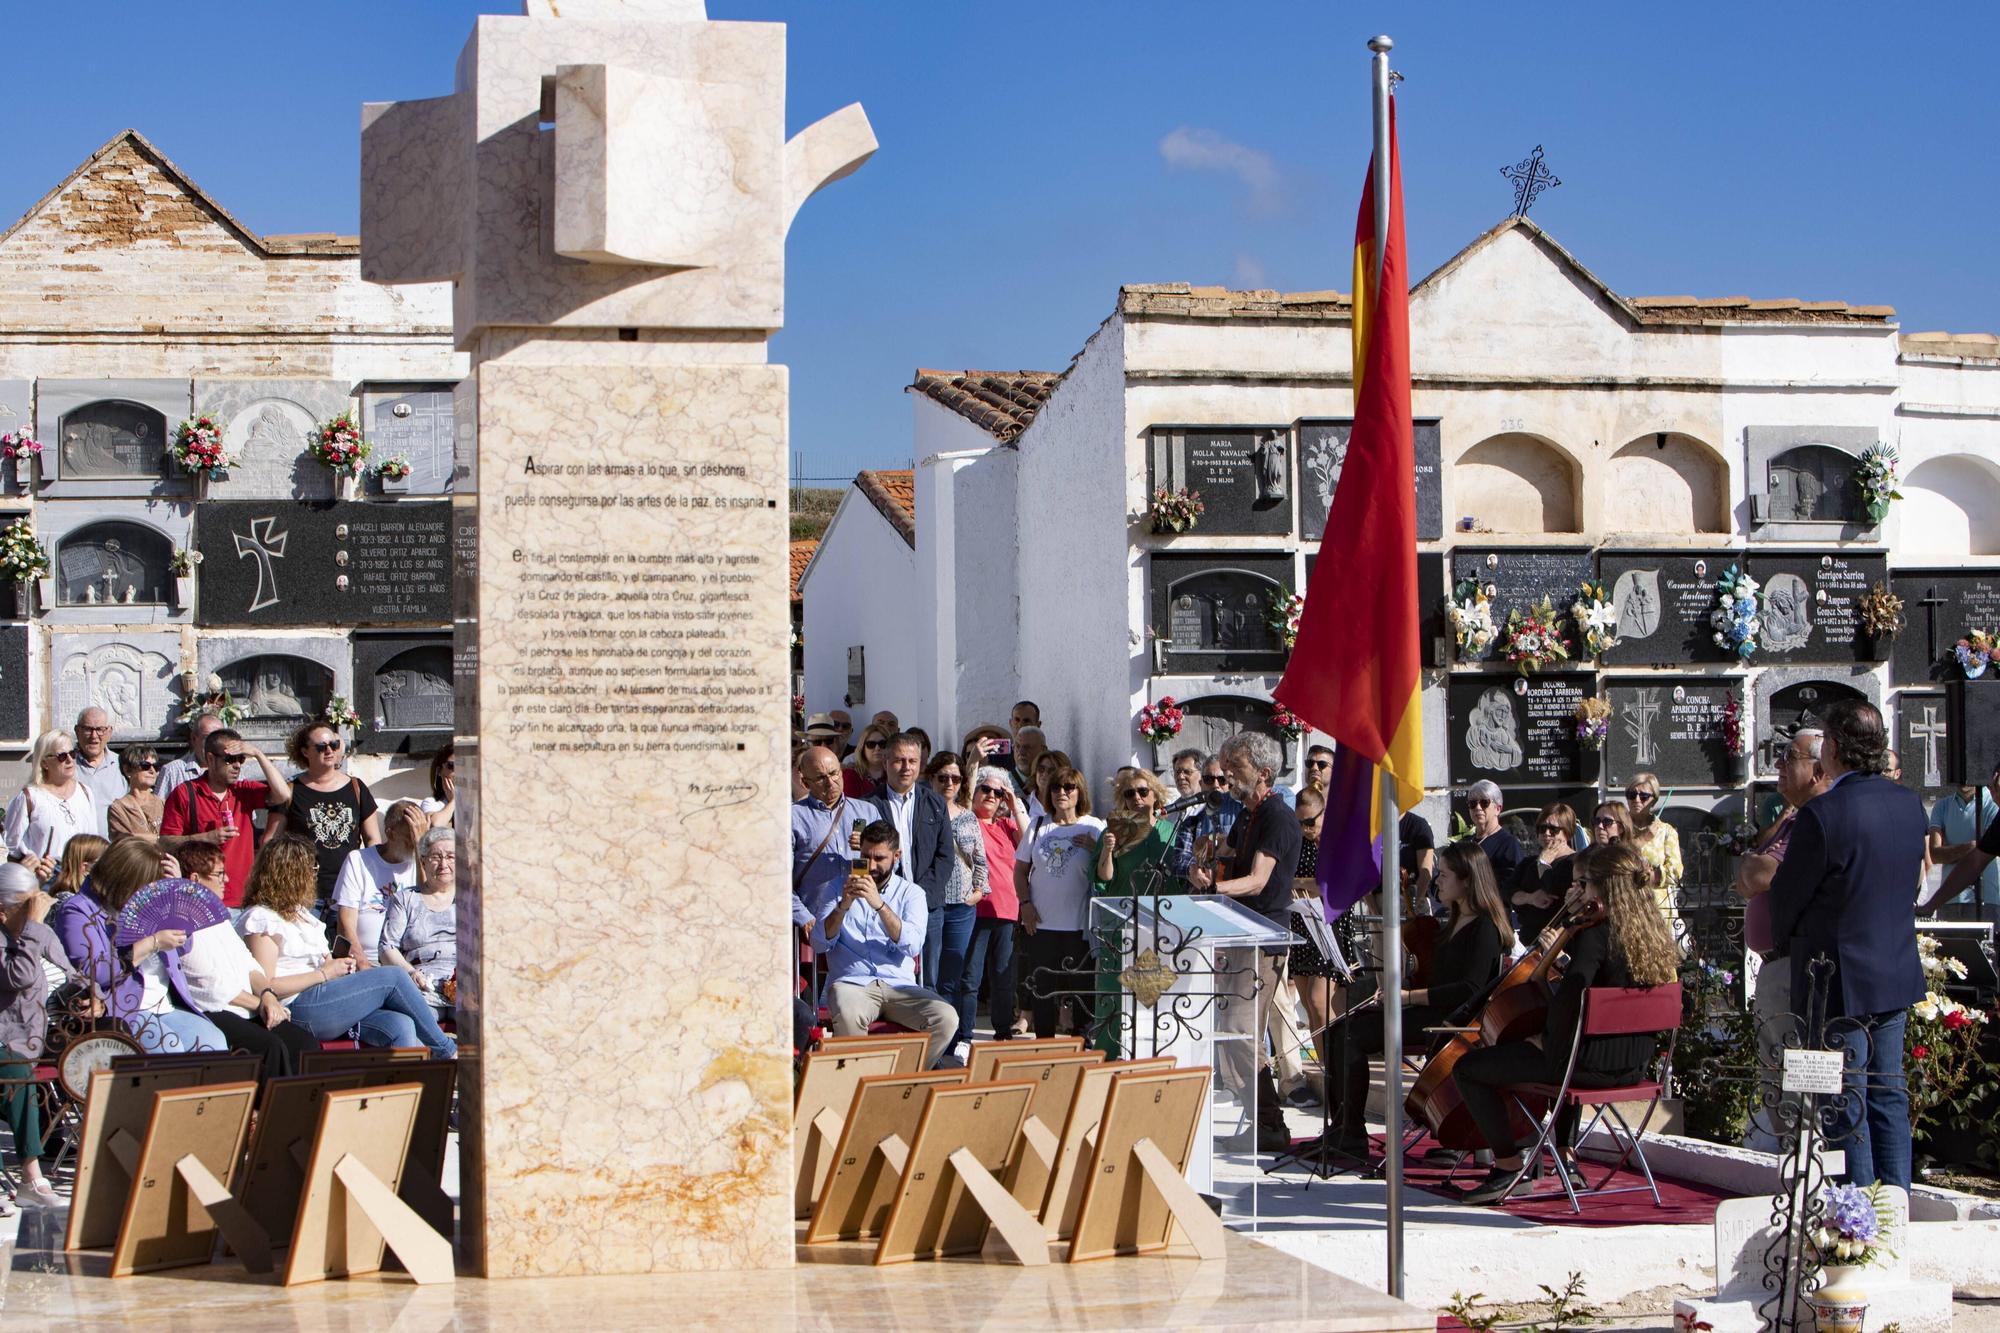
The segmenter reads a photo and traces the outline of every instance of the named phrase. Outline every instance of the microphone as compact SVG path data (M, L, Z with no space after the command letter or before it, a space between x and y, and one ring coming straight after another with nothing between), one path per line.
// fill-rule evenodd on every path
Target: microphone
M1224 793L1217 791L1204 791L1187 796L1171 803L1161 811L1162 816L1173 815L1203 805L1213 808L1219 806L1224 798Z

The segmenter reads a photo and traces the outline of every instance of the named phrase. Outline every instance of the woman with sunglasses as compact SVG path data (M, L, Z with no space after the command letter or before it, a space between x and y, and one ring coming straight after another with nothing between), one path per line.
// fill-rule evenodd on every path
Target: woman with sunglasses
M947 804L954 851L952 878L946 889L944 903L927 928L923 958L923 984L954 1003L974 928L977 904L986 897L988 871L982 826L970 807L970 796L959 754L941 750L927 763L925 778Z
M1149 892L1175 891L1180 882L1168 869L1173 823L1159 814L1171 800L1165 783L1149 771L1128 766L1120 769L1113 781L1114 806L1098 843L1092 888L1093 897L1128 897ZM1092 1044L1115 1059L1121 1055L1121 1034L1118 1029L1120 949L1116 935L1091 939L1096 959L1096 1039Z
M28 755L29 780L7 805L4 818L4 836L8 860L25 865L41 884L49 882L58 870L63 851L70 838L81 832L95 832L98 823L95 805L89 789L77 779L76 738L68 731L55 730L41 734Z
M136 743L119 753L119 770L127 785L128 792L111 803L107 812L108 839L114 843L126 837L137 836L153 838L167 852L175 852L186 843L187 839L159 837L165 802L156 791L163 767L154 746Z
M884 789L889 741L895 732L882 722L871 722L862 731L854 752L842 772L844 795L853 798L871 798Z
M1017 859L1016 884L1026 960L1023 973L1030 996L1035 1037L1054 1037L1065 997L1083 992L1088 985L1089 951L1085 936L1092 879L1091 866L1105 822L1091 816L1087 783L1079 771L1064 761L1042 790L1048 811Z
M1651 872L1653 892L1665 919L1672 924L1677 918L1678 891L1684 876L1684 863L1677 830L1661 816L1661 785L1655 773L1638 771L1628 783L1624 793L1631 812L1632 826L1631 842Z
M271 838L280 830L313 841L319 864L317 898L321 911L332 898L336 878L349 853L381 842L383 834L375 799L367 786L344 771L345 748L340 730L319 719L296 729L287 743L287 758L303 771L294 776L282 823L271 818Z
M455 818L455 744L447 741L431 759L429 771L430 799L422 803L422 809L428 815L432 829L453 827ZM804 793L800 792L794 795L795 800ZM797 767L795 754L793 768Z
M1538 854L1520 864L1510 887L1509 901L1521 937L1535 939L1554 916L1567 891L1569 869L1574 852L1572 840L1576 825L1575 811L1565 802L1555 802L1541 809L1536 830L1539 843Z
M977 902L975 923L955 997L959 1018L960 1044L970 1041L980 986L990 968L992 981L988 1005L996 1039L1010 1038L1017 1014L1014 935L1019 914L1015 874L1017 851L1023 834L1019 803L1008 771L990 765L977 768L971 807L979 823L987 863L986 894Z

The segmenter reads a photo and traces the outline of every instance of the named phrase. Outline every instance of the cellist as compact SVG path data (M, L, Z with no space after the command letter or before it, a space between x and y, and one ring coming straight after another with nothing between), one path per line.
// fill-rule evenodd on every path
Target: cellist
M1494 1157L1494 1169L1463 1198L1468 1203L1489 1204L1502 1200L1525 1173L1521 1144L1513 1132L1504 1090L1512 1084L1561 1081L1586 990L1592 987L1648 987L1672 982L1678 973L1678 950L1653 894L1651 873L1636 849L1623 840L1580 855L1565 908L1574 916L1599 915L1599 921L1573 934L1567 948L1568 963L1550 1004L1544 1035L1468 1051L1452 1071L1459 1094ZM1656 1053L1657 1039L1649 1033L1588 1038L1579 1054L1573 1082L1578 1087L1613 1087L1642 1080ZM1574 1180L1575 1168L1568 1141L1576 1126L1573 1110L1558 1123L1557 1148Z
M1514 948L1515 936L1488 857L1476 843L1468 841L1452 844L1437 855L1434 886L1449 914L1431 966L1430 984L1425 988L1403 990L1400 997L1404 1041L1423 1042L1425 1029L1437 1025L1497 977L1503 960ZM1338 1086L1330 1091L1329 1123L1336 1151L1365 1157L1369 1144L1364 1121L1370 1057L1380 1055L1385 1049L1384 1010L1380 1004L1369 1004L1349 1011L1318 1036L1325 1050L1342 1063Z

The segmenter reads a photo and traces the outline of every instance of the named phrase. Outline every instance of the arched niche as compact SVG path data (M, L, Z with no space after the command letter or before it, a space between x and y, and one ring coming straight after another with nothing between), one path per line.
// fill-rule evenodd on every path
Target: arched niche
M1640 436L1613 453L1605 470L1603 527L1608 531L1666 533L1719 532L1728 531L1729 487L1727 465L1711 447L1690 436L1667 431Z
M1580 533L1579 469L1561 449L1539 436L1516 432L1492 436L1475 444L1460 455L1453 469L1453 515L1473 518L1477 530L1519 534Z
M1168 745L1161 747L1167 755L1188 748L1197 748L1212 755L1231 737L1242 732L1255 732L1269 737L1289 756L1289 743L1271 724L1273 707L1270 701L1254 697L1226 694L1215 694L1177 700L1184 713L1183 731Z
M1860 522L1866 518L1856 477L1859 461L1856 455L1826 444L1805 444L1776 453L1768 463L1768 489L1771 519L1775 522Z
M2000 473L1991 462L1961 454L1931 458L1912 469L1899 487L1904 498L1900 504L1900 550L1932 559L2000 554Z
M83 525L64 534L57 543L53 564L59 607L83 607L95 605L165 605L172 587L170 567L171 539L154 529L138 522L103 521Z
M69 479L138 478L164 477L166 470L167 423L165 415L153 407L123 399L103 399L75 407L61 416L58 432L59 474Z
M235 658L218 669L224 688L245 711L235 728L257 744L282 744L299 725L322 712L335 691L335 675L329 667L301 656L275 652Z
M428 643L397 654L376 671L372 682L375 702L373 726L380 731L451 731L455 722L455 700L450 646Z

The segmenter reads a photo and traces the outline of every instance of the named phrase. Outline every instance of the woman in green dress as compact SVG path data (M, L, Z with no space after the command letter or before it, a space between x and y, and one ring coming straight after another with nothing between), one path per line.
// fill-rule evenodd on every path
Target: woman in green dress
M1180 886L1163 864L1171 848L1172 822L1159 816L1171 797L1165 782L1147 770L1129 767L1120 769L1113 783L1114 807L1099 842L1092 887L1093 897L1126 897L1173 890ZM1118 931L1092 932L1097 959L1097 1002L1092 1045L1114 1059L1124 1057L1126 1040L1119 1021L1122 992L1118 976L1126 964Z

